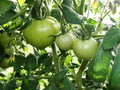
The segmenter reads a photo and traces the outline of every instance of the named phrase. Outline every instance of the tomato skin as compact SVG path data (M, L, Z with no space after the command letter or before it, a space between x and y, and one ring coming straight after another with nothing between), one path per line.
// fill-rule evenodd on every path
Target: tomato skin
M3 58L0 62L0 67L4 69L8 68L9 66L9 59L5 57L6 58Z
M10 37L8 36L7 32L3 32L0 36L0 42L2 46L7 47L8 46L10 41Z
M47 19L39 20L33 20L29 26L24 30L23 31L23 35L28 43L39 49L43 49L48 46L52 44L54 41L55 37L51 35L57 34L60 30L60 25L59 23L54 21L54 20L50 18L45 18Z
M70 33L66 33L61 35L55 38L57 39L55 41L57 45L59 48L60 49L64 51L66 51L72 48L73 40L72 35L71 37Z
M9 47L6 47L4 50L5 54L9 55L10 56L14 54L15 50L13 46Z
M73 45L73 51L77 57L79 57L83 59L88 60L92 59L95 55L98 47L98 45L97 41L93 38L91 37L90 39L86 40L81 40L77 38L74 42Z

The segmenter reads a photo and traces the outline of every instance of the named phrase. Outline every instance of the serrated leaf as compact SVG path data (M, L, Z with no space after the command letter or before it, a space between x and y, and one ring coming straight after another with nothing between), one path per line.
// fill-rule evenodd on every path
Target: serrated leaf
M72 7L72 0L63 0L62 5L69 6L67 7Z
M120 29L116 27L111 27L109 31L105 34L105 36L103 40L103 44L102 45L105 50L110 49L111 49L118 44L118 43L120 39Z
M4 13L11 9L14 5L12 2L13 1L7 0L0 0L0 14L6 14Z
M111 59L112 59L111 51L110 50L106 51L105 52L101 46L100 46L95 57L90 63L88 69L88 73L90 78L97 82L104 82L106 79L109 73L109 68L111 67L109 67Z
M113 67L111 73L109 81L109 90L119 90L120 88L120 79L119 81L120 77L120 47L118 50L118 53L115 58Z
M83 16L81 16L70 7L63 5L62 6L62 11L65 19L67 23L76 24L81 24L83 22L82 17Z
M74 84L66 77L64 78L63 79L60 83L60 86L61 90L76 90Z

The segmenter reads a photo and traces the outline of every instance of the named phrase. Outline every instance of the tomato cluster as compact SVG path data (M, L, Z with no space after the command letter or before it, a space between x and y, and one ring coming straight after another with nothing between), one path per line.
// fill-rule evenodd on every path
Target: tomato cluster
M51 17L52 16L47 16L45 19L41 20L33 20L28 27L23 30L23 35L27 42L35 47L39 49L43 49L50 45L55 41L59 49L65 51L72 49L76 56L77 56L84 59L88 60L94 57L97 49L98 45L97 41L93 38L90 38L86 40L82 40L77 38L73 39L72 35L69 32L60 34L55 38L55 36L54 35L60 32L60 25L55 18Z
M70 33L66 33L66 34L61 35L56 38L56 43L59 48L60 49L66 51L70 49L73 49L73 51L77 57L79 57L85 60L89 60L93 58L95 56L98 46L98 45L97 41L93 38L92 37L86 40L78 39L80 38L75 38L73 39L71 35L68 34Z

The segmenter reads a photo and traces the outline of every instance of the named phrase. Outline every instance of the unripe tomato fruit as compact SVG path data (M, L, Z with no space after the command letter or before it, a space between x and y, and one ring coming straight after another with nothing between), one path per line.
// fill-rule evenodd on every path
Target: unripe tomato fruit
M79 57L83 59L88 60L92 59L95 55L98 47L98 45L97 41L93 38L92 37L87 40L83 40L76 38L76 39L73 44L73 51L77 57Z
M2 46L7 47L8 46L10 41L10 37L8 36L7 32L3 32L0 36L0 42Z
M54 41L55 37L51 35L57 34L60 30L60 25L54 18L49 16L42 20L33 20L29 26L23 30L23 35L27 42L35 47L39 49L43 49L48 46L52 44Z
M3 58L0 62L0 67L4 69L8 68L9 66L9 59L5 57L6 58Z
M70 33L66 33L61 35L55 38L57 39L55 41L59 49L64 50L62 51L66 51L72 48L73 40L72 35L71 37Z
M12 46L10 47L6 47L4 50L5 54L9 55L10 56L14 54L15 50L16 49Z

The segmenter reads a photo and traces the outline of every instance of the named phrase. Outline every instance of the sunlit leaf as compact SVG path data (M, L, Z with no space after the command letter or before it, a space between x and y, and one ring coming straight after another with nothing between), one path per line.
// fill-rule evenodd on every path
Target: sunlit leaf
M88 69L88 73L91 79L92 79L97 82L104 82L106 79L109 73L109 67L110 69L109 65L110 67L110 62L112 59L112 55L110 50L106 51L105 52L101 46L100 46L95 57L90 63Z
M92 7L94 10L97 6L97 0L94 0L92 3Z

